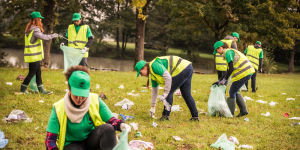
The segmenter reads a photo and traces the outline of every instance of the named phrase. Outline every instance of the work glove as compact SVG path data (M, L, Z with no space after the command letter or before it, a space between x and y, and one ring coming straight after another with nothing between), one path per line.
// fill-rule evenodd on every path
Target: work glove
M218 81L213 83L212 85L219 85L219 81L220 83L219 79Z
M53 35L52 33L52 38L57 38L58 36L58 34L54 33Z
M151 107L150 112L150 117L154 118L155 111L155 107Z
M60 45L60 46L64 46L64 45L63 41Z
M125 129L129 132L131 132L131 126L125 123L122 123L121 122L120 127L122 131Z
M219 85L225 85L225 84L227 80L226 79L222 79L218 84Z
M164 94L162 96L161 94L159 101L162 102L166 99L167 96Z
M84 47L81 51L82 54L86 53L87 47Z

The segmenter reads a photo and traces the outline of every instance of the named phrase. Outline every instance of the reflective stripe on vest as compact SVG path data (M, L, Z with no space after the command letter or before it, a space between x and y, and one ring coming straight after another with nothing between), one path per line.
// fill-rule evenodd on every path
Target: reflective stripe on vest
M247 49L247 53L246 55L249 60L252 64L256 70L258 70L259 62L259 56L262 50L261 48L256 48L252 45L249 45Z
M65 144L67 121L67 116L65 110L64 102L64 98L54 104L55 111L57 116L60 128L58 136L57 145L59 149L59 150L63 150L64 144ZM106 123L102 121L102 120L99 113L100 107L99 100L99 96L96 94L90 93L89 95L91 99L91 101L90 106L88 111L91 118L93 122L95 127L96 127Z
M169 73L172 72L171 77L173 77L177 75L185 69L191 62L188 61L177 56L172 56L172 63L170 59L171 56L161 56L163 57L158 57L153 60L149 63L151 79L159 84L164 84L165 82L162 76L159 75L154 73L152 68L152 64L153 64L155 60L160 59L166 59L168 62L168 66L167 70ZM180 61L179 63L177 62ZM170 69L171 68L173 69Z
M43 44L42 40L38 38L37 42L33 44L30 43L30 41L33 35L34 29L29 33L29 34L27 37L25 33L25 40L24 57L24 61L27 63L36 62L42 60L44 57Z
M88 41L88 38L86 38L87 34L88 25L81 25L80 29L79 30L77 34L76 31L75 26L76 25L72 24L70 26L69 24L68 31L68 40L73 41L77 43L77 47L74 43L70 42L68 42L68 46L74 48L83 49ZM83 57L88 57L88 52L89 48L86 53L85 53Z
M227 67L226 60L223 59L223 55L221 55L218 53L216 53L215 56L216 69L219 71L227 71Z
M234 60L232 61L237 63L233 63L234 70L233 71L231 75L232 79L232 83L233 82L237 81L250 74L251 73L255 73L254 67L252 65L245 55L238 51L234 49L226 49L224 53L225 58L226 57L225 53L229 50L233 50L235 53L235 55L239 55L239 57L234 57L234 59L238 59L239 60ZM227 65L228 67L228 64L226 60Z

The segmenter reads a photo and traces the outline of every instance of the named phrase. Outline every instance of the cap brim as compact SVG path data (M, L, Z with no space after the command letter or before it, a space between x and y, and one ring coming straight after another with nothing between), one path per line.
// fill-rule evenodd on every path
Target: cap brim
M71 89L72 94L76 96L88 97L90 92L90 88L88 89L78 89L74 87L70 87Z
M139 76L140 72L138 70L137 73L137 78Z
M40 18L43 19L45 18L41 16Z
M238 39L238 42L240 42L240 39Z
M73 18L72 21L76 21L80 20L80 18Z
M213 54L216 54L217 52L218 51L214 50Z

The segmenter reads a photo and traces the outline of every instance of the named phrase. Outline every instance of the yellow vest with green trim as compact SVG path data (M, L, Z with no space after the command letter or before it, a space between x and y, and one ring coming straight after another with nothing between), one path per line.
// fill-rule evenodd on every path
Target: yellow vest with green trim
M64 102L64 98L54 104L55 109L57 118L58 118L60 129L58 136L57 145L59 149L59 150L63 150L63 149L65 142L67 122L67 116L65 110ZM91 93L88 95L91 97L91 101L88 112L89 112L90 117L91 117L95 127L96 127L106 123L102 121L102 120L99 113L100 106L99 101L99 97L97 94Z
M34 28L29 34L27 37L25 33L25 42L24 57L24 61L27 63L36 62L41 60L44 59L44 55L43 44L42 40L38 38L36 43L32 44L30 42L31 39L34 31Z
M258 49L253 46L255 45L249 45L247 49L247 52L246 56L252 64L256 70L258 70L259 64L259 56L262 50L263 49L259 48Z
M183 71L190 63L191 65L191 62L184 59L181 60L180 64L176 67L178 60L179 62L180 57L176 56L173 56L173 62L174 63L170 64L170 56L164 56L160 57L157 57L149 63L151 79L155 81L159 84L164 84L165 82L162 76L159 75L154 73L152 67L151 67L155 60L160 59L166 59L168 62L168 68L167 70L170 74L171 70L174 70L172 74L171 73L171 77L173 77L177 75ZM169 68L171 68L170 66L172 65L172 69Z
M87 25L81 25L80 29L79 30L77 34L76 31L75 26L76 25L72 24L70 26L69 24L68 31L68 40L70 40L68 43L68 46L74 48L83 49L88 41L87 34L87 30L89 26ZM88 48L86 53L85 53L83 57L88 57L88 54L89 48ZM77 43L77 47L74 43L70 42L71 41L73 41Z
M252 73L255 73L254 67L252 65L245 55L237 50L233 49L228 49L224 50L224 55L223 53L225 60L226 58L226 54L225 56L226 51L231 50L233 50L235 53L235 55L239 55L239 57L234 57L234 59L239 59L237 60L233 60L233 67L234 67L233 71L231 75L232 81L233 82L237 81ZM228 67L228 64L226 60L227 65Z
M232 42L236 42L233 40L228 39L224 39L220 41L227 43L229 48L231 48Z
M227 67L226 60L222 58L224 57L218 53L215 54L215 59L216 69L219 71L227 71ZM224 39L220 41L227 43L229 48L230 48L232 43L234 40L226 39Z

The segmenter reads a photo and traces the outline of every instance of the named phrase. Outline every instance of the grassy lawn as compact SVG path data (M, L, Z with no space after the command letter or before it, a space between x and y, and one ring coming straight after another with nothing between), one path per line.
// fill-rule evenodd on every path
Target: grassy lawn
M200 122L188 122L191 116L188 108L182 98L175 96L173 105L180 105L184 110L180 112L172 112L170 116L171 121L160 122L149 117L151 90L144 92L140 92L144 88L140 88L146 84L147 79L142 77L136 78L136 72L91 72L91 87L94 93L104 93L108 99L104 100L113 113L119 113L134 116L134 120L126 121L128 124L132 122L138 123L139 130L144 137L135 138L136 131L132 130L129 136L129 140L141 140L153 143L156 149L215 149L209 146L216 141L224 133L228 136L235 136L241 144L251 145L256 149L299 149L300 131L300 126L291 126L291 122L297 122L284 117L283 113L289 113L290 117L300 117L300 97L295 96L300 94L300 74L258 74L259 88L257 93L249 93L242 92L242 95L251 97L255 101L246 101L247 107L250 114L242 118L225 118L200 115ZM55 92L51 95L34 94L28 95L14 95L13 92L19 91L21 82L15 79L19 75L27 75L29 69L7 68L0 68L0 82L1 86L0 95L0 114L1 119L8 115L14 109L19 109L24 111L28 117L34 120L30 123L7 123L0 122L0 129L5 133L5 138L9 139L8 145L3 149L45 149L44 141L46 136L46 131L45 131L53 103L61 99L64 95L67 88L62 70L42 69L42 77L45 89ZM208 112L207 103L211 84L217 80L217 74L205 75L194 74L192 82L192 94L196 102L197 108ZM127 98L136 103L128 110L124 110L113 105L122 99ZM156 109L156 117L160 117L163 109L163 104L158 101ZM274 106L254 102L257 100L263 100L269 103L272 101L279 103ZM126 94L134 90L141 95L135 98ZM184 141L175 141L172 136L180 136ZM268 118L260 114L268 112L271 114ZM159 126L155 128L151 125L154 120ZM286 101L286 98L295 98L295 101ZM124 85L125 89L119 89L119 85ZM6 84L6 82L13 82L12 86ZM100 85L100 89L96 89L96 84ZM243 120L247 117L249 122ZM39 103L41 99L45 103ZM164 91L160 90L160 95ZM287 95L280 94L285 92Z

